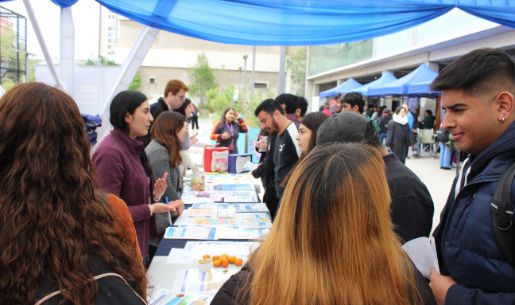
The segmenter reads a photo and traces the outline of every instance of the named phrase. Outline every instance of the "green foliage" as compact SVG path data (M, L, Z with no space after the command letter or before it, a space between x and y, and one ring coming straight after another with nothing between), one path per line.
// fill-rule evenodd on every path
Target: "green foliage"
M287 59L287 66L291 73L292 88L291 89L292 93L296 95L303 96L305 95L306 66L307 49L306 47L299 49L292 53Z
M129 90L140 90L142 82L141 74L138 71L138 74L137 72L129 85Z
M206 99L208 96L208 92L217 87L217 85L214 74L212 70L209 66L207 57L203 54L199 54L197 57L197 62L195 67L189 71L189 75L190 81L189 89L190 94L197 97L200 101L199 105L202 105L206 103Z
M211 113L219 113L223 112L227 108L233 106L233 97L235 88L231 87L224 90L221 90L215 87L210 89L206 93L207 102L204 107Z
M10 21L17 22L8 17L3 19L1 35L0 36L0 60L3 73L0 78L2 86L6 91L18 83L26 81L26 63L27 55L25 42L20 37L21 33L16 32L16 23L14 24Z
M234 86L223 90L216 88L210 89L207 93L207 102L204 108L210 113L216 113L214 119L218 120L224 110L230 107L235 108L238 113L242 114L249 126L254 127L259 127L260 123L254 115L255 109L264 99L275 96L272 91L265 92L267 91L258 90L253 93L245 103L236 101L233 100L235 90ZM247 96L246 92L239 93L241 98Z
M86 66L119 66L119 64L112 60L110 60L106 58L103 56L99 56L97 60L88 59L84 64Z
M29 59L29 80L27 81L32 81L30 82L36 81L36 67L39 60L31 59Z

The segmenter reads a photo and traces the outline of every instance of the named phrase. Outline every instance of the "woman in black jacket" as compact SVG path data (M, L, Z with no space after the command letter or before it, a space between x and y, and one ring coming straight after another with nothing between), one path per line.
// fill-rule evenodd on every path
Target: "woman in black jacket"
M411 131L408 124L408 119L406 114L406 110L403 106L399 106L396 111L388 125L387 131L386 144L402 163L405 163L406 158L408 154L408 150L411 145Z

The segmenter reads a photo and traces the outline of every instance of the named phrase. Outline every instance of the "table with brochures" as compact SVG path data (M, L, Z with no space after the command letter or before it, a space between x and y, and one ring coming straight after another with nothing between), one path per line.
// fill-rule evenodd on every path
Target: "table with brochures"
M220 174L206 173L203 191L193 191L186 179L182 198L185 204L185 209L182 215L167 229L148 270L150 304L155 305L194 304L208 304L221 286L232 275L239 271L248 258L249 254L259 246L259 242L267 235L272 223L266 204L260 202L259 197L250 174Z

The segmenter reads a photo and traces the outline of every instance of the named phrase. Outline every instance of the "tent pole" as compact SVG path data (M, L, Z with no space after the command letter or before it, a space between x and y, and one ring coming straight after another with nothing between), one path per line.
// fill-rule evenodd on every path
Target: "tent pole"
M279 78L279 82L278 95L284 93L285 91L286 78L285 67L286 47L281 45L280 50L280 61Z
M59 88L64 88L64 87L57 73L54 65L51 58L45 41L42 35L41 30L38 23L31 5L29 0L23 0L23 2L32 25L40 46L42 50L44 57L50 72L55 82L55 86Z
M111 90L104 103L102 115L102 127L97 131L98 137L98 142L100 142L110 129L109 118L109 109L108 105L114 96L121 91L126 90L129 86L134 76L140 67L146 55L157 37L160 30L151 27L145 26L142 30L121 68L121 70Z
M74 54L75 36L75 32L73 18L72 14L71 7L61 9L60 30L61 34L60 45L60 63L59 67L60 71L60 76L64 84L66 90L69 94L73 96L74 70Z

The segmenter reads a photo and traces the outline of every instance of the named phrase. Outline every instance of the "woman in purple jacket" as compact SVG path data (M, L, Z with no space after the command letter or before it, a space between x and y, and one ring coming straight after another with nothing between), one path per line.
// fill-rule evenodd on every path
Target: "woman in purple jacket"
M175 213L175 206L157 202L162 196L166 188L167 173L154 181L144 150L144 143L137 138L146 136L150 125L153 120L146 96L140 92L127 90L119 93L113 98L110 107L110 121L114 129L101 142L93 155L93 162L96 167L97 182L102 189L123 199L127 204L133 220L137 235L139 244L144 261L148 263L148 247L152 227L155 231L155 219L151 216L155 213L171 212Z

